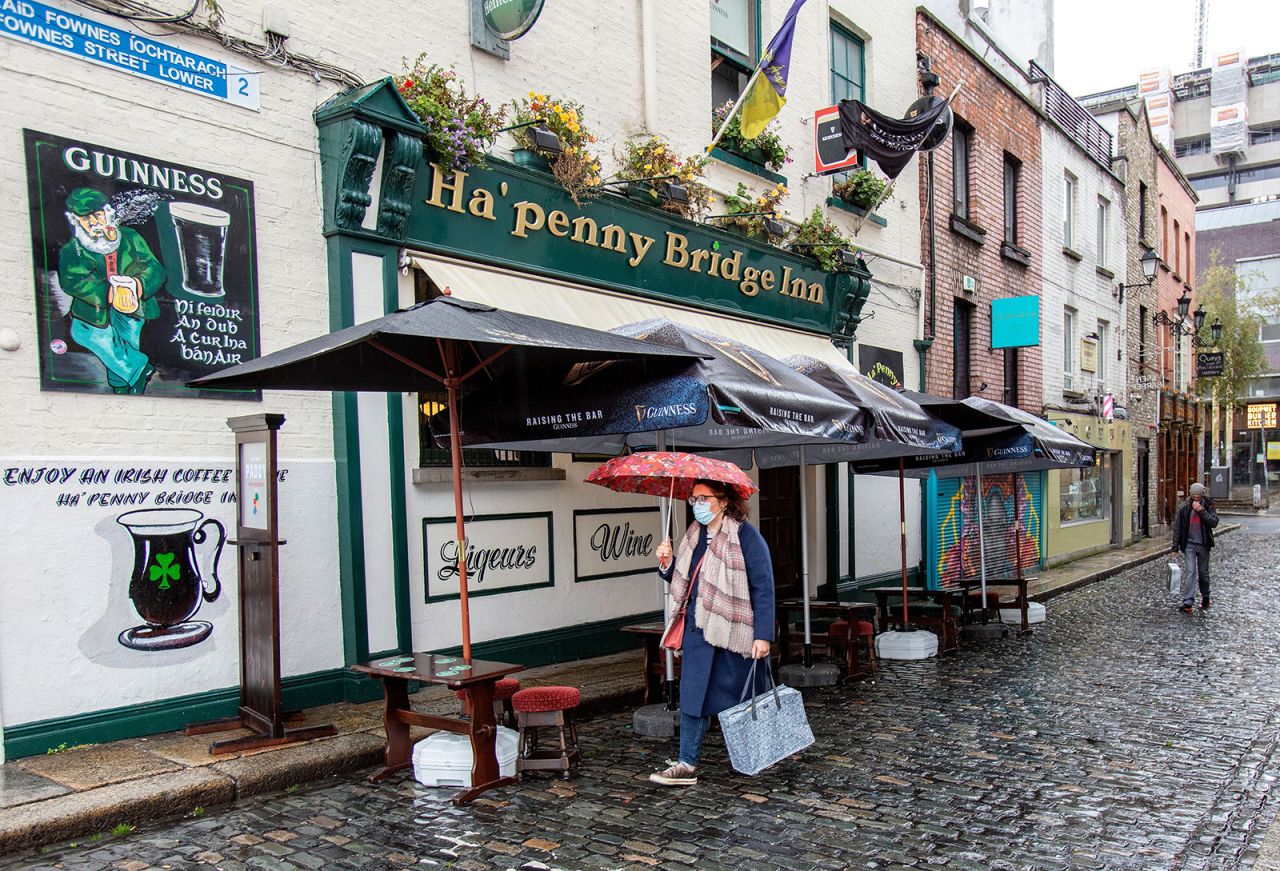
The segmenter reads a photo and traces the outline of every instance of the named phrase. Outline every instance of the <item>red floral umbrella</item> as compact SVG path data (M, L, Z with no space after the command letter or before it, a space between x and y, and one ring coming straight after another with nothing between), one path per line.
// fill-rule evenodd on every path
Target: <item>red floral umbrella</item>
M694 485L699 480L710 480L725 483L731 487L745 500L757 491L757 485L734 463L682 452L649 451L620 456L610 460L591 472L584 480L616 491L639 493L684 500L690 496Z

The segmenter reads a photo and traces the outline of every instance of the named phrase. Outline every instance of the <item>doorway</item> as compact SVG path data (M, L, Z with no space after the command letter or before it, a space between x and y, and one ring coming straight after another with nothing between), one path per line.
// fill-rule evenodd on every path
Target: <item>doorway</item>
M1122 457L1125 456L1120 452L1111 452L1105 456L1106 471L1110 478L1109 485L1111 505L1110 510L1111 523L1110 544L1114 547L1120 546L1123 540L1123 518L1122 513L1124 501L1124 482Z
M1140 536L1145 538L1150 536L1148 497L1149 493L1150 472L1149 465L1149 444L1147 440L1138 440L1136 448L1136 482L1135 509L1137 513L1137 526L1136 531Z
M773 565L776 597L781 598L795 598L801 596L800 567L800 526L799 467L792 466L773 469L761 469L759 475L760 486L758 528L769 547Z

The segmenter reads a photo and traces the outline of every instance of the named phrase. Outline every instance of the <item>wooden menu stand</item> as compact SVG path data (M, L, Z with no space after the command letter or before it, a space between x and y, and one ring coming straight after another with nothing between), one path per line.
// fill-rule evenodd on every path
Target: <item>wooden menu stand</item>
M227 420L236 437L236 483L237 537L231 543L239 548L241 668L240 705L235 718L189 724L184 734L197 735L246 727L253 735L213 742L210 746L211 756L292 743L338 734L331 724L286 729L285 723L302 720L301 712L283 712L281 698L279 606L279 547L287 542L278 538L277 432L284 422L283 414L256 414Z

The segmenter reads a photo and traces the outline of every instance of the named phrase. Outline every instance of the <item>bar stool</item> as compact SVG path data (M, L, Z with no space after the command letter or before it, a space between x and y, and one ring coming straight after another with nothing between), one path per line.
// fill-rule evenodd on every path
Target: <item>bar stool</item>
M499 679L495 684L494 701L494 710L495 722L514 727L516 720L511 700L514 694L521 689L520 681L514 678L507 677ZM468 718L471 714L469 701L465 690L459 690L454 693L462 703L462 715Z
M853 638L850 638L850 623L845 620L832 621L828 628L828 638L833 652L842 651L845 657L846 671L849 676L860 675L867 671L861 665L857 650L858 646L865 645L870 672L874 672L878 669L874 650L874 626L870 621L855 620L852 628Z
M521 773L532 770L560 770L565 780L569 779L571 770L580 764L581 756L576 729L573 723L571 711L580 704L580 693L577 688L561 686L546 686L519 690L511 698L520 731L517 771ZM538 748L538 728L554 726L558 729L559 747Z

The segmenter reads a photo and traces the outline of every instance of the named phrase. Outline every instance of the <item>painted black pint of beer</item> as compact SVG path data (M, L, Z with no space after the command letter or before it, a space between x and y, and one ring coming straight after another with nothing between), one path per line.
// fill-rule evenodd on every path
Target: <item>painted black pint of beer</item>
M177 237L182 267L182 288L190 294L208 298L224 298L223 271L227 231L230 224L230 216L227 212L200 204L185 202L172 202L169 206Z
M202 603L217 600L221 589L217 566L226 538L225 528L218 520L204 517L199 510L185 509L147 509L128 512L119 516L116 521L130 533L134 548L134 561L129 588L130 600L146 624L120 632L119 642L126 647L143 651L176 649L194 645L208 637L213 628L211 623L191 619ZM217 538L209 568L212 587L205 586L195 548L208 540L206 528L211 525L217 529Z

